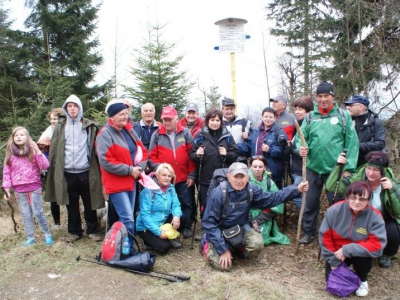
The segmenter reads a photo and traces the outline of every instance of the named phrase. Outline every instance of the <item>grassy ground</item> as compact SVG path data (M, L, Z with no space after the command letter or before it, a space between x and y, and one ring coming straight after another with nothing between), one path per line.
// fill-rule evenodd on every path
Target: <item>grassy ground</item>
M183 240L184 246L183 250L173 250L167 255L157 257L155 270L191 276L191 280L183 283L171 283L167 281L134 274L114 269L76 260L79 255L84 258L93 260L101 248L101 243L96 243L85 237L73 244L66 243L63 239L67 236L65 227L53 232L55 243L52 247L45 247L42 233L37 229L37 242L33 247L24 248L20 246L25 241L24 230L18 213L19 234L15 235L7 206L3 202L0 206L0 299L7 299L131 299L335 299L325 291L324 269L323 263L317 260L319 248L316 240L308 246L301 246L297 257L292 256L294 245L268 245L257 260L247 260L235 259L233 271L229 273L222 273L212 270L200 255L198 249L198 242L195 243L194 249L190 249L190 240ZM400 299L400 265L396 259L391 269L380 269L374 261L374 266L369 278L370 290L370 299ZM295 213L289 212L288 236L294 241L296 233L292 226L296 221ZM65 225L65 211L62 216Z

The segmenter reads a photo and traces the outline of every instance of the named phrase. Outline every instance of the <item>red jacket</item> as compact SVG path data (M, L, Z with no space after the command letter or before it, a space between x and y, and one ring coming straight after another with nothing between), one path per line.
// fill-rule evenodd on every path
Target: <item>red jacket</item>
M162 126L153 134L150 142L149 155L149 165L152 170L155 171L160 163L167 163L171 165L175 172L176 178L176 184L190 179L196 180L196 164L188 158L193 142L193 138L189 132L179 124L177 124L177 129L173 144L172 144L164 126Z
M199 117L198 117L194 125L191 129L188 128L193 138L200 132L204 125L205 125L204 120ZM180 121L180 125L181 125L185 128L187 128L187 122L186 118L184 118Z
M148 152L134 131L132 123L127 123L124 128L138 148L133 162L128 145L122 132L116 128L114 126L110 118L108 121L99 132L96 139L96 151L99 159L101 172L102 172L102 181L106 194L111 194L126 191L133 191L135 186L135 179L130 175L134 166L141 166L143 171L145 169L148 157Z

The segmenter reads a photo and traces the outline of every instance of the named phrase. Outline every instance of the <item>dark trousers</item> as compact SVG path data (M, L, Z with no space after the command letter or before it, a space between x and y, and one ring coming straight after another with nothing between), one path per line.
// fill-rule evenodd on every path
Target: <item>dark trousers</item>
M156 251L160 253L166 253L170 250L171 246L168 239L162 239L158 236L155 235L155 234L148 230L144 231L138 232L139 236L141 237L144 242L145 245L150 247L152 248ZM186 217L182 214L180 221L180 226L178 230L180 232L182 232L184 228L186 221ZM171 223L173 216L171 215L170 214L164 224L169 223Z
M203 217L205 209L207 202L207 194L209 187L209 185L205 185L201 184L200 187L199 199L200 205L200 214L201 218Z
M392 219L388 219L386 220L385 221L385 225L387 237L387 244L383 252L383 254L388 256L392 256L396 255L399 249L400 243L399 231L396 227L398 226L394 220Z
M192 188L193 190L194 186L188 188L185 181L182 182L178 183L175 185L175 189L181 205L181 209L183 214L186 218L186 222L184 224L184 228L189 229L191 229L191 217L193 208L192 205L192 201L193 193Z
M83 232L81 219L79 205L79 197L81 196L84 208L84 217L86 224L86 233L88 234L99 233L99 228L97 218L96 211L91 209L91 203L89 181L89 171L79 173L69 173L65 172L65 177L67 181L68 189L69 201L69 205L67 205L68 215L68 233L75 235L82 236Z
M320 199L324 183L325 183L329 175L330 174L318 174L310 170L307 170L307 180L309 184L309 188L306 195L306 203L303 218L303 222L302 226L304 234L315 236L317 229L317 220L320 209ZM327 192L328 201L330 207L333 203L333 193Z
M55 225L60 225L60 206L56 203L58 202L51 202L50 205L51 212Z
M368 257L353 257L351 258L346 258L345 261L346 265L349 266L353 264L354 269L356 273L362 282L367 281L367 276L370 271L372 268L372 258ZM326 261L325 268L325 277L327 281L329 275L331 271L331 267L329 263L327 262Z

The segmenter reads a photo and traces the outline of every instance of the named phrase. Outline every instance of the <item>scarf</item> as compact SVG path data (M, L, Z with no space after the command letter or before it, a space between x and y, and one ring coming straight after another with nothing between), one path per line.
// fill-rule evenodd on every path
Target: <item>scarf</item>
M29 144L25 144L25 145L22 149L18 147L18 146L13 143L11 147L12 153L16 156L20 156L20 157L29 155L30 150L30 146Z

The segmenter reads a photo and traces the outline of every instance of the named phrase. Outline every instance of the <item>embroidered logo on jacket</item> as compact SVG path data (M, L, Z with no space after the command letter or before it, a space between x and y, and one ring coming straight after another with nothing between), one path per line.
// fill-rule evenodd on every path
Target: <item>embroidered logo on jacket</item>
M356 232L364 235L367 235L367 230L364 228L357 228Z

